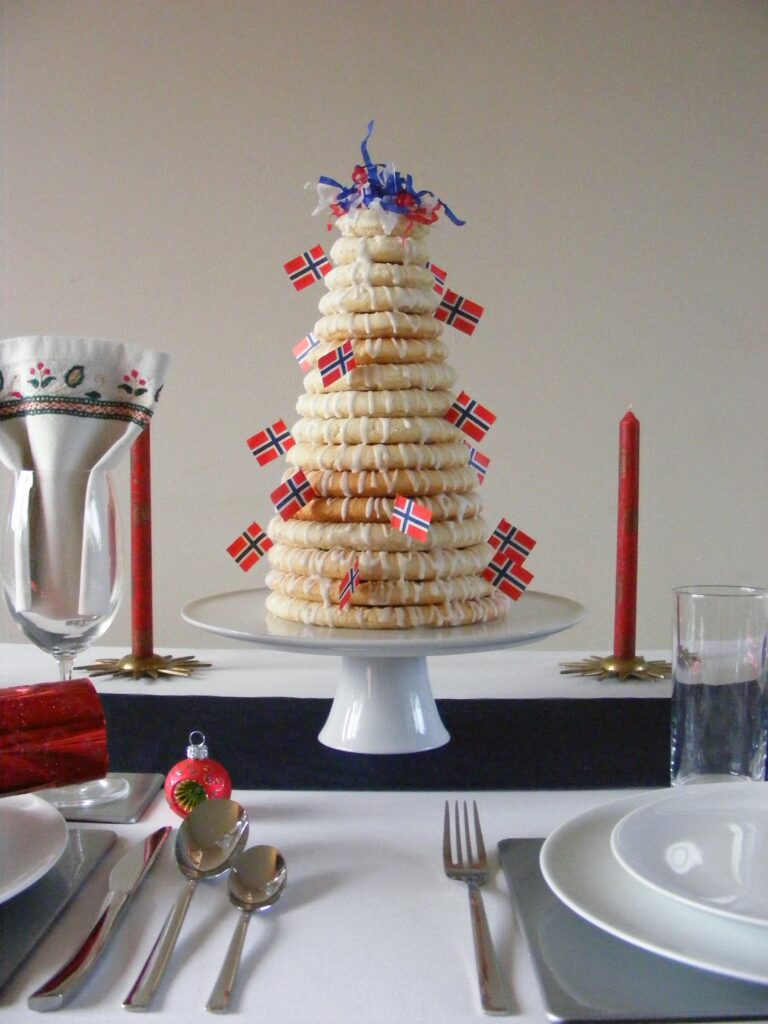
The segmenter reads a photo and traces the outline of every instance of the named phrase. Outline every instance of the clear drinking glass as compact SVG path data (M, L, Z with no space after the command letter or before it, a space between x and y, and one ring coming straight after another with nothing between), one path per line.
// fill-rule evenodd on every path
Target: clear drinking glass
M122 568L116 499L110 473L95 470L85 473L22 471L15 472L0 555L0 571L5 601L14 622L31 642L57 659L61 680L71 680L74 660L105 632L118 612L122 589ZM108 778L48 792L53 802L68 806L83 806L114 799L127 793L128 783L122 778Z
M673 785L707 782L764 780L766 763L768 656L768 591L758 588L708 585L680 587L674 591L673 676L671 731L671 781Z

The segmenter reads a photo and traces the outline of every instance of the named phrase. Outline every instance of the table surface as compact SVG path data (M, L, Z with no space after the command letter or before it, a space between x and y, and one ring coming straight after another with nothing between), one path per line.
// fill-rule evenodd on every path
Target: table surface
M430 657L426 660L435 698L500 698L535 699L616 697L621 698L670 697L671 680L623 681L561 674L561 665L607 651L556 651L526 647L515 647L503 650ZM106 693L155 693L159 695L207 694L225 696L333 697L342 658L330 655L288 653L221 639L221 645L211 649L168 649L157 645L157 654L177 656L192 655L213 665L196 671L191 677L157 681L104 677L93 680L99 691ZM30 644L0 644L0 687L45 681L57 678L53 659ZM88 664L105 657L118 658L130 652L125 649L94 647L84 654L75 664ZM648 660L669 659L669 651L640 651Z
M443 800L462 794L237 791L233 794L248 811L251 824L248 844L269 843L279 847L287 861L289 882L284 897L271 911L252 920L231 1015L284 1024L382 1024L477 1021L483 1017L478 1001L466 887L444 877L441 860ZM490 925L515 1004L514 1019L522 1024L546 1019L526 950L517 928L495 850L496 841L509 836L544 836L561 821L619 793L606 791L540 792L476 793L487 845L494 851L494 875L484 894ZM59 1016L80 1021L127 1020L121 1006L183 882L169 842L129 908L96 972ZM238 916L228 902L225 879L199 883L170 970L152 1006L161 1018L186 1022L210 1019L204 1007ZM39 947L0 993L0 1016L4 1022L40 1018L26 1007L26 997L60 965L89 930L106 887L110 866L127 846L161 825L179 823L160 798L139 824L113 827L119 840Z
M289 883L277 907L251 921L231 1014L281 1024L386 1024L485 1020L479 1005L466 888L444 877L441 860L443 802L463 793L274 791L235 791L251 817L249 844L275 844L287 859ZM525 1024L547 1020L495 853L496 842L507 837L542 837L571 816L628 792L608 789L584 791L500 791L472 793L479 805L487 847L494 852L494 874L484 893L490 925L514 1001L513 1020ZM518 650L434 659L429 666L436 697L668 697L670 682L624 683L560 676L559 663L590 653ZM96 682L100 692L175 694L332 696L336 669L335 658L301 658L235 645L209 650L167 652L210 660L214 666L186 680L152 682L104 679ZM60 1014L64 1019L95 1021L127 1020L121 1005L183 883L169 843L130 907L96 973ZM225 879L199 884L169 972L153 1007L160 1020L209 1021L204 1007L238 916L227 900ZM180 823L160 796L138 824L112 827L119 841L31 957L0 992L1 1021L40 1019L26 1007L26 997L59 966L89 929L104 892L111 865L128 846L161 825ZM0 686L51 679L50 660L27 645L0 645ZM89 653L89 658L126 653L102 648Z

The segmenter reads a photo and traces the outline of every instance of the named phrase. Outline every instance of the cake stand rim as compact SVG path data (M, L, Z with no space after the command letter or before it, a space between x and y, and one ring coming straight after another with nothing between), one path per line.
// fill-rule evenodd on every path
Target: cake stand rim
M503 617L490 622L439 629L430 627L402 630L363 630L307 625L274 619L282 627L301 631L301 635L286 635L269 632L265 602L270 589L262 587L225 591L192 600L181 608L181 617L189 624L204 631L239 641L288 652L365 658L422 657L493 650L532 643L571 628L583 619L586 613L585 607L573 599L540 591L526 591L518 603L510 603L510 611ZM200 606L224 600L251 602L254 612L254 629L238 628L200 617ZM514 612L526 602L529 606L533 602L561 609L561 614L548 620L544 626L528 620L524 626L515 623Z

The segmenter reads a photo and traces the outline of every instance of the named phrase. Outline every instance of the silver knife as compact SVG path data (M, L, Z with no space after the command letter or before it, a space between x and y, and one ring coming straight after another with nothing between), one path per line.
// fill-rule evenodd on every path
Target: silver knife
M96 923L78 949L58 972L27 998L30 1010L49 1011L61 1008L84 980L103 951L122 911L149 871L172 830L171 826L164 826L153 833L142 842L131 847L119 860L110 873L109 890L100 909Z

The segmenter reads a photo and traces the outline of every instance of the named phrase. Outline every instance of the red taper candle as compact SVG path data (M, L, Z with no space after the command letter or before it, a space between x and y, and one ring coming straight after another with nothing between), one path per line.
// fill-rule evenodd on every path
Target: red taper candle
M150 428L148 424L138 436L131 449L130 470L131 516L131 582L132 604L132 656L142 660L153 655L153 609L151 487Z
M630 408L620 422L620 447L619 470L615 613L614 636L614 657L632 659L635 655L637 584L639 494L639 456L640 424Z

